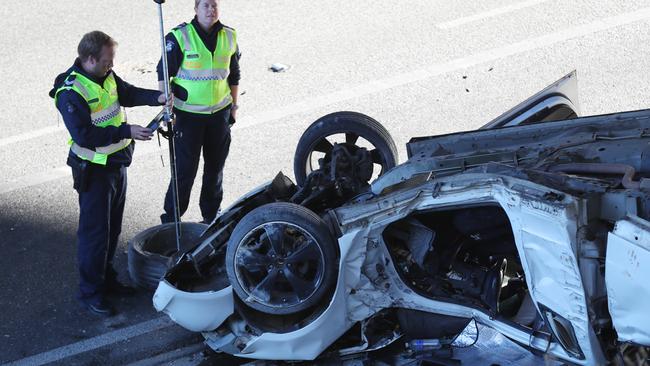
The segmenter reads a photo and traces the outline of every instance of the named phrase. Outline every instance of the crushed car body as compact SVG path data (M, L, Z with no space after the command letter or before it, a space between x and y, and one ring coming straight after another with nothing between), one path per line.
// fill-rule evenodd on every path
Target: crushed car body
M272 181L251 191L222 213L189 249L177 254L153 297L154 307L188 330L201 332L211 349L247 358L278 360L312 360L325 353L347 355L381 348L397 340L436 339L449 346L472 320L491 328L525 348L574 364L605 364L627 351L650 345L650 319L647 312L650 289L650 110L580 117L575 71L480 129L446 135L414 138L407 144L408 160L398 166L395 145L386 130L377 121L355 112L338 112L323 117L309 127L298 144L294 164L296 184L280 172Z

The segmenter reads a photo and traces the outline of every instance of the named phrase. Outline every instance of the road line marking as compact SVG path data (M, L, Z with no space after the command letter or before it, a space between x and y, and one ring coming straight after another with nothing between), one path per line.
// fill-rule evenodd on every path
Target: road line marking
M52 126L36 130L31 131L24 133L0 139L0 148L4 146L16 143L25 141L30 139L39 137L44 135L67 130L61 125L59 126Z
M44 183L53 181L71 176L71 168L66 165L60 167L54 168L40 173L36 173L21 177L19 179L2 184L0 184L0 195L14 191L38 185ZM168 146L159 147L157 145L146 145L138 144L136 151L137 156L145 156L162 153L164 157L167 157Z
M6 366L41 365L62 360L66 358L120 342L171 326L174 324L169 318L165 316L107 333L91 338L25 358L6 364Z
M436 25L439 28L444 29L448 29L469 23L476 21L493 17L539 4L550 0L530 0L520 2L494 9L485 12L472 15L456 19L448 22L440 23Z
M186 366L191 365L199 365L204 357L198 357L191 362L188 361L189 356L193 356L200 355L202 350L206 349L206 345L202 343L198 344L189 345L185 347L167 352L153 357L128 364L127 366L146 366L169 365L182 361L179 363Z
M39 173L37 173L22 177L18 180L0 185L0 194L8 193L17 190L60 179L71 175L71 169L67 166L62 166Z
M650 8L645 8L640 10L594 21L590 23L565 29L560 31L489 50L397 76L368 82L354 87L307 99L272 110L245 117L238 121L234 128L239 130L258 126L293 115L306 112L333 104L388 90L397 87L425 80L430 78L510 56L541 48L561 42L644 20L650 19ZM0 195L16 190L29 187L69 175L69 169L64 167L23 178L17 182L0 185ZM151 148L137 155L147 155L160 150ZM68 169L66 174L54 172Z
M385 91L393 88L428 79L432 77L463 69L491 61L537 49L561 42L640 21L650 19L650 8L645 8L640 10L594 21L590 23L569 28L545 35L460 58L426 68L384 79L371 81L354 87L307 99L273 110L240 119L234 127L238 129L252 127L290 116L295 114L302 113L336 103L360 97Z

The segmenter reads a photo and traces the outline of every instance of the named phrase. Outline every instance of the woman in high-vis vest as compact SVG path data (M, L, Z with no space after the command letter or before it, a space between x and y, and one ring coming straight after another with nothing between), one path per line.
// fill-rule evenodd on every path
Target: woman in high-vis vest
M123 81L112 70L116 44L112 38L99 30L83 35L78 47L79 56L68 70L57 77L50 93L70 134L68 162L72 169L74 187L79 194L78 261L80 276L78 300L93 313L105 316L113 315L115 310L106 297L112 295L129 295L135 290L120 283L113 265L113 259L120 234L126 194L126 168L130 165L134 148L133 139L149 140L154 132L142 126L127 124L122 108L141 105L163 105L166 99L160 91L137 88Z
M236 117L239 76L239 53L235 30L222 24L219 20L219 5L217 0L195 0L195 18L189 23L184 23L174 28L166 37L166 48L171 86L171 90L174 96L174 112L176 116L176 127L175 144L180 214L184 214L188 207L191 191L202 151L204 159L203 179L199 205L204 222L211 222L217 214L223 197L222 182L222 173L229 150L230 142L230 125ZM171 182L165 198L164 209L161 219L162 223L174 221ZM158 77L162 90L163 71L161 61L158 65Z

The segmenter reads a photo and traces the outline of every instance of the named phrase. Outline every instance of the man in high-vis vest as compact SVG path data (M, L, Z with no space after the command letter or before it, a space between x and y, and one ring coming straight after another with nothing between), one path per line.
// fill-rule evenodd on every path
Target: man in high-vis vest
M176 127L175 144L178 187L179 210L181 215L187 210L191 191L197 171L202 149L204 160L203 177L199 205L204 222L210 223L217 214L223 197L222 182L222 173L229 150L230 142L230 124L234 123L237 107L238 84L240 79L239 54L235 30L222 24L219 20L219 3L215 0L195 0L195 18L189 23L184 23L174 28L166 37L166 46L169 74L171 78L171 90L174 96L174 112L176 116ZM163 223L173 221L174 217L171 182L165 198L164 211L160 218ZM162 86L163 75L162 62L158 63L158 79Z
M55 79L54 86L50 92L70 134L68 164L72 169L74 187L79 196L78 259L80 278L78 298L83 306L92 313L107 316L115 314L115 308L107 301L107 296L131 295L134 289L119 282L112 264L121 228L127 186L126 169L131 163L134 146L133 139L150 140L154 132L144 127L127 124L122 107L145 105L155 106L165 104L165 97L160 91L137 88L123 81L112 71L116 42L103 32L93 31L83 36L78 46L78 57L70 68Z

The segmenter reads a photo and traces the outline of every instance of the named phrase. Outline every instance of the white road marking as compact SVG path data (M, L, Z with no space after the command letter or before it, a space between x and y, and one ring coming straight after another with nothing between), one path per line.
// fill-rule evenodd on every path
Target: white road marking
M0 194L8 193L17 190L60 179L71 175L70 167L66 166L62 166L39 173L37 173L22 177L18 180L0 185Z
M28 365L32 366L41 365L58 361L76 355L120 342L171 326L174 324L169 318L165 316L107 333L82 341L58 348L6 364L6 366L17 366Z
M63 124L59 126L52 126L12 136L0 139L0 148L4 146L25 141L45 135L61 131L65 131L65 128Z
M264 124L296 114L306 112L332 104L364 96L381 92L397 87L421 81L440 75L529 51L545 47L561 42L644 20L650 19L650 8L645 8L640 10L594 21L590 23L565 29L556 32L485 51L422 69L388 78L376 80L347 89L307 99L272 110L241 118L234 127L240 129Z
M18 179L4 184L0 184L0 195L17 190L34 186L44 183L68 177L71 177L71 168L66 165L41 172L21 177ZM145 156L162 153L164 158L168 159L168 149L167 145L163 145L160 148L155 142L151 142L146 145L139 143L136 149L136 156Z
M202 343L190 345L179 349L173 350L157 356L129 364L126 366L146 366L169 365L182 365L186 366L193 365L199 365L205 357L201 353L202 350L206 349L206 345Z
M443 29L448 29L469 23L484 19L493 17L536 5L545 2L549 0L530 0L528 1L521 1L513 4L490 10L485 12L472 15L460 18L450 21L442 23L437 24L437 27Z
M373 81L350 88L293 103L286 106L240 119L233 128L240 129L255 127L296 114L303 113L329 105L367 95L378 93L386 90L431 78L440 75L488 62L545 47L564 41L589 35L598 32L650 19L650 8L645 8L640 10L594 21L590 23L569 28L556 32L485 51L472 55L393 77ZM0 186L0 194L8 193L16 190L33 186L69 175L69 168L64 167L51 170L47 172L22 178L19 182L12 182ZM137 154L145 155L160 151L157 146ZM63 169L67 171L64 175Z

